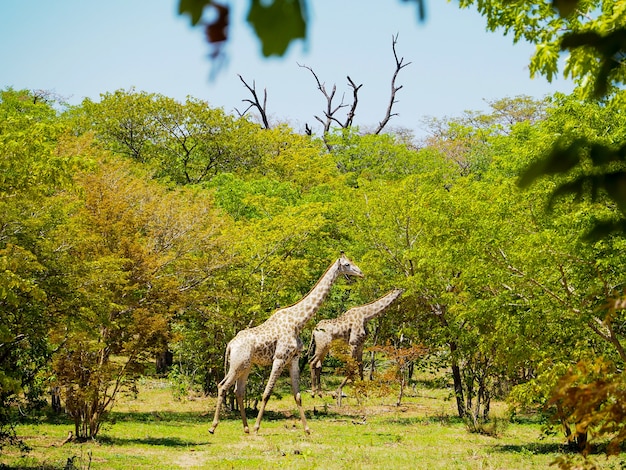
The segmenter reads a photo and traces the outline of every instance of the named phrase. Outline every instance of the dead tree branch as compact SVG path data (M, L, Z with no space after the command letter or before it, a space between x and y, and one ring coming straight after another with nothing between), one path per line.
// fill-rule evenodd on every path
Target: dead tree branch
M396 34L392 39L392 46L394 57L396 64L396 68L392 77L391 84L391 94L389 104L385 116L374 133L375 134L379 134L384 128L392 117L397 115L397 113L392 113L393 104L397 103L396 94L403 86L396 86L396 80L399 73L403 68L411 64L411 62L404 63L404 58L399 59L396 50L398 35Z
M241 75L238 75L240 79L244 85L250 92L252 94L253 100L247 99L241 101L249 103L248 107L242 114L237 110L241 117L246 114L251 108L256 108L259 113L265 129L270 129L266 111L267 97L267 91L265 88L263 91L264 96L262 105L257 94L254 80L251 86L243 79Z
M339 105L334 106L333 101L335 99L336 89L336 85L333 85L332 89L329 93L324 83L321 82L316 74L311 67L304 65L298 64L300 67L305 68L310 71L316 81L318 89L320 90L326 99L326 111L324 112L325 120L318 116L314 117L322 124L324 134L329 132L333 122L343 128L347 126L339 121L335 115L339 110L348 106L349 105L343 103L343 96ZM349 79L354 91L355 101L351 108L347 122L352 122L354 111L356 108L356 94L361 86L356 87L350 79Z
M358 92L362 85L361 83L358 87L348 75L347 78L349 84L353 90L353 102L349 112L348 111L347 117L345 123L343 127L348 128L352 126L355 113L358 102Z

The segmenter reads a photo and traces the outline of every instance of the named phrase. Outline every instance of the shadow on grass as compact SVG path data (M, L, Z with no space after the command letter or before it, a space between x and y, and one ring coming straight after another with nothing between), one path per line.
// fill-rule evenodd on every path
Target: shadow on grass
M201 424L207 421L207 416L196 412L162 412L158 411L148 412L120 412L112 411L107 417L107 422L114 424L118 422L154 423L175 424Z
M66 465L52 465L43 463L41 464L36 464L28 466L29 465L25 466L21 464L11 465L0 464L0 470L64 470L66 467Z
M185 425L202 424L210 425L213 418L213 413L210 409L208 413L188 412L111 412L105 421L113 425L117 423L155 423L167 425ZM266 409L263 416L263 421L279 421L290 420L294 418L300 419L297 412L283 411L274 411ZM229 421L241 421L241 416L239 410L223 410L220 417L220 422ZM246 416L249 421L254 421L258 414L258 410L246 408ZM335 413L329 411L322 414L325 417L341 416ZM307 417L310 418L319 413L316 411L306 411Z
M70 416L63 412L53 412L49 407L40 411L35 411L19 418L19 424L38 425L44 423L52 425L62 425L73 424L73 421ZM1 465L0 469L2 469Z
M160 446L174 448L183 447L181 448L191 447L199 445L198 441L193 441L185 439L181 439L176 437L156 437L134 438L115 437L107 436L102 436L97 438L97 442L103 445L118 446L132 446L137 445Z
M112 424L120 422L179 424L201 424L207 421L207 415L196 412L163 412L159 411L145 412L122 412L112 411L107 413L104 422ZM50 413L24 418L20 422L20 424L26 424L37 425L45 423L51 425L73 425L74 421L70 416L64 413Z
M456 415L434 415L430 416L406 417L400 417L396 416L382 419L382 422L390 424L407 425L407 426L412 425L423 424L427 425L430 424L453 425L460 424L464 424L464 421Z
M435 390L442 389L447 389L451 388L451 384L446 379L441 377L429 379L410 380L410 385L423 389Z
M505 453L532 454L537 455L557 454L571 453L571 450L566 445L559 443L545 443L534 442L526 444L515 444L517 445L510 444L494 445L493 448L496 452Z

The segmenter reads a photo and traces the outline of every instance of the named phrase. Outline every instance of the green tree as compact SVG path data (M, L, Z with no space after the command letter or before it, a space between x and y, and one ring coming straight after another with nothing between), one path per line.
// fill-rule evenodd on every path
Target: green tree
M488 160L493 144L493 137L500 135L509 135L513 130L514 126L521 124L531 126L544 119L547 100L539 101L527 96L519 96L512 98L504 98L488 102L490 109L489 113L467 111L459 118L429 118L426 123L429 136L424 139L424 144L433 150L437 150L443 157L457 165L461 174L467 174L480 172L482 167L486 167L490 164Z
M46 307L58 297L48 261L53 254L43 242L62 221L62 201L55 197L62 190L70 186L71 172L76 162L75 155L68 154L62 143L67 137L67 129L58 119L53 98L46 93L9 89L0 92L0 152L2 156L0 163L0 410L0 447L5 441L14 442L12 426L16 419L15 406L26 399L26 408L39 400L42 386L38 374L52 353L47 334L55 315Z
M98 140L103 143L104 147L114 153L125 155L139 162L146 162L154 156L154 143L156 139L154 116L157 111L156 101L158 95L133 90L123 90L102 94L100 102L95 102L90 99L85 99L81 104L70 111L67 116L72 119L72 126L78 133L93 132Z
M586 235L592 239L601 237L615 231L624 233L626 206L623 196L626 179L624 153L624 134L625 125L620 102L626 95L623 91L615 95L616 99L604 104L596 105L566 97L557 97L556 113L561 117L560 123L556 115L551 120L553 135L558 137L549 139L553 146L545 151L544 158L532 161L519 182L524 188L541 176L552 175L558 176L558 184L553 190L552 199L555 204L562 196L573 196L580 200L602 201L608 196L621 212L621 217L607 217L598 212L596 222ZM577 118L571 120L567 114Z
M474 427L488 417L491 398L505 394L513 386L526 384L539 374L544 382L568 362L600 350L619 358L619 349L609 340L610 334L595 311L621 281L619 240L612 240L610 244L589 246L577 239L581 229L592 226L595 216L602 213L614 218L616 210L600 202L588 202L573 212L574 201L565 199L552 215L546 210L552 185L547 181L528 192L520 192L516 186L518 176L528 164L537 158L537 149L550 149L555 128L562 128L563 121L575 123L579 118L558 102L546 109L540 102L537 107L547 116L545 121L537 120L534 113L523 113L529 117L518 121L503 117L473 116L484 139L480 151L465 155L466 167L462 172L439 145L421 150L415 161L422 161L422 169L409 177L390 181L370 176L358 178L358 199L347 206L365 249L362 264L373 263L374 283L393 282L407 288L407 304L413 303L414 311L391 319L390 335L402 335L427 344L432 350L445 351L452 374L459 413ZM468 120L464 137L474 132ZM530 325L543 325L540 330Z
M594 197L587 197L586 190L572 196L568 191L553 190L560 186L571 185L581 174L598 171L592 164L585 163L568 174L536 182L530 190L543 189L553 210L543 224L550 230L535 242L536 248L545 244L546 235L550 234L552 248L536 261L520 271L524 273L517 280L534 283L535 287L549 294L542 303L533 304L535 308L567 326L563 329L570 337L568 355L556 360L559 356L548 341L544 347L533 378L513 389L512 400L522 404L551 404L549 410L560 422L567 435L579 450L587 451L590 445L587 426L577 426L576 422L591 409L571 407L573 401L561 400L566 394L575 395L579 383L594 382L593 373L585 379L580 372L595 370L593 364L599 361L619 369L624 362L623 332L620 326L623 321L623 310L615 307L622 295L622 267L625 261L621 255L624 242L622 233L580 241L579 234L598 233L598 226L620 220L619 206L611 202L609 196L598 189ZM588 139L600 146L623 138L622 117L614 104L602 105L582 101L572 97L557 96L548 110L548 117L537 129L524 131L525 144L517 143L515 148L528 156L522 160L527 164L534 163L543 152L549 152L555 141L571 142L582 139ZM614 383L606 389L611 393L620 391L622 378L618 374L606 375ZM581 362L574 371L567 372L573 360ZM601 400L600 394L595 398L586 397L584 401ZM552 282L541 281L547 274L552 278ZM610 423L602 428L606 431L612 429ZM550 262L543 267L539 260ZM608 397L607 404L618 395ZM583 419L595 420L591 415Z
M424 162L412 148L398 136L387 134L380 135L370 134L360 135L356 129L349 128L331 133L326 137L326 142L332 149L332 156L336 163L337 168L343 173L349 176L349 184L356 185L358 178L394 180L423 171L425 165L429 165L428 161Z
M550 3L500 0L492 1L460 0L461 8L475 7L487 19L487 28L492 31L502 29L505 35L511 33L515 42L523 39L537 46L530 63L531 76L542 74L550 81L556 76L563 51L569 52L563 73L577 82L585 96L604 96L607 92L616 90L615 85L625 82L626 76L623 65L623 53L626 48L623 40L626 24L626 8L623 3L601 0L567 0Z
M461 7L467 8L475 6L482 15L486 17L488 29L495 31L501 28L505 34L512 33L515 42L523 39L536 45L536 51L530 62L531 75L542 74L550 80L558 73L558 67L564 53L568 52L565 63L564 75L573 79L578 85L576 93L579 98L597 100L619 108L623 106L624 93L620 91L625 79L624 54L626 50L626 19L624 3L599 0L582 1L568 0L551 3L512 1L498 1L488 2L465 0L460 2ZM603 236L614 231L623 231L625 226L626 208L623 186L626 176L623 166L625 147L624 140L600 143L596 139L581 135L572 141L570 135L556 142L551 151L546 153L543 159L528 168L521 181L523 188L542 176L566 174L570 177L554 189L554 197L565 193L581 195L594 199L599 193L606 193L620 208L622 217L617 220L600 221L590 230L593 237Z
M207 181L222 172L240 171L250 167L257 166L264 153L259 126L243 118L236 118L226 114L221 108L211 108L207 102L188 97L185 103L180 103L172 99L158 96L155 103L159 110L154 116L157 135L156 139L157 151L155 162L159 169L159 175L181 184L194 184Z
M74 294L58 307L65 313L65 321L56 324L51 337L60 345L53 362L54 385L60 388L68 413L74 418L76 439L94 438L121 387L132 385L147 363L167 342L170 336L170 320L185 304L186 292L209 280L215 271L221 268L219 233L221 222L212 207L211 198L196 191L173 190L149 180L148 175L127 161L108 158L106 154L99 157L95 169L76 175L78 191L66 224L55 234L59 255L58 264L62 267L67 284Z
M109 150L116 154L124 155L154 168L155 176L181 184L195 184L208 181L221 172L244 171L248 168L258 166L266 151L259 126L243 118L236 118L217 108L211 108L207 102L189 97L183 103L159 94L151 94L131 89L102 94L100 102L96 103L88 99L68 113L77 132L93 131L97 139Z

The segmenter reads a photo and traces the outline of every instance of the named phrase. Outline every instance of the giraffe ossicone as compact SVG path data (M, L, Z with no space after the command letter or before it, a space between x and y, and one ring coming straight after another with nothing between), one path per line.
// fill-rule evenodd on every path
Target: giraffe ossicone
M367 304L351 308L337 318L321 320L313 330L308 351L311 356L309 361L311 377L311 394L313 398L317 394L322 397L320 381L323 361L330 350L331 343L336 340L341 340L349 345L351 357L357 362L361 379L363 379L363 364L362 359L363 347L367 337L367 323L381 314L403 293L404 289L394 289L378 299ZM340 385L337 391L337 401L341 406L342 388L350 380L347 376Z
M240 331L228 344L225 353L225 364L228 368L228 372L218 386L218 395L213 423L209 431L212 435L219 423L220 408L227 391L234 385L236 400L240 411L245 433L249 432L243 400L248 376L253 365L271 366L271 372L263 394L261 404L254 427L254 433L258 432L265 408L275 384L285 366L289 365L292 392L299 411L303 427L305 433L310 433L302 405L299 387L299 367L298 360L303 346L300 337L300 332L317 311L326 297L332 285L340 275L360 277L364 276L361 270L342 252L340 258L332 263L308 294L295 304L277 310L261 325Z

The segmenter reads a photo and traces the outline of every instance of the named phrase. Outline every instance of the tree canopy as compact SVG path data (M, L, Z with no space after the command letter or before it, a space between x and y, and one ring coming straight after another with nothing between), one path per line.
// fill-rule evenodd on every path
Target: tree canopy
M335 285L317 318L330 318L397 287L407 290L400 301L372 326L386 354L425 347L429 354L411 361L447 370L460 416L476 429L489 417L492 400L506 398L521 411L547 405L557 418L572 425L568 406L552 405L567 382L561 382L572 362L604 361L606 367L620 368L626 358L622 327L623 235L617 233L589 242L580 237L601 220L619 220L620 210L607 193L553 194L568 176L541 179L524 191L518 188L519 177L571 130L604 143L622 138L621 115L616 107L560 94L539 102L523 96L493 101L490 111L430 123L433 129L428 141L416 142L391 134L362 134L351 128L332 129L324 138L296 134L284 125L269 130L245 117L231 117L192 97L183 102L134 90L119 90L70 108L58 108L27 90L5 90L1 97L3 166L0 235L1 371L4 411L17 401L41 398L47 388L55 390L75 421L77 437L96 436L118 392L149 371L156 355L173 353L175 371L212 394L222 374L224 346L239 330L263 322L278 306L291 304L303 296L342 249L359 262L367 277L358 283ZM251 379L250 396L260 393L261 376Z

